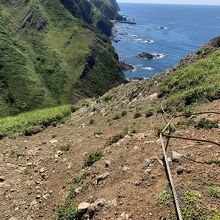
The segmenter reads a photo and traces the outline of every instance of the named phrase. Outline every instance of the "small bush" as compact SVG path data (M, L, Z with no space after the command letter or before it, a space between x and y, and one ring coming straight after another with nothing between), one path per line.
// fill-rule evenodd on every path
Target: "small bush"
M159 136L163 129L163 127L157 127L156 126L155 131L156 136Z
M186 109L184 110L182 115L183 115L187 118L188 118L193 115L193 114L192 110L188 109Z
M199 203L200 192L196 191L191 191L186 193L184 204L182 208L183 219L186 220L198 219L211 220L218 220L220 216L219 213L218 209L209 207L207 209L207 205L206 207L202 207Z
M69 199L73 199L76 195L75 188L72 186L71 186L68 192L68 197Z
M117 134L108 140L107 143L109 145L113 145L111 144L117 143L117 142L125 137L125 133L124 132L122 133Z
M113 97L109 95L103 97L103 101L107 102L111 100Z
M195 128L200 129L207 129L218 128L219 126L218 127L218 122L216 121L211 121L207 119L203 118L201 118L197 123L196 121Z
M187 203L192 204L193 204L197 201L200 196L200 193L197 191L189 191L188 193L187 191L186 197Z
M133 118L136 119L142 116L143 115L139 112L137 112L135 113Z
M220 157L216 158L212 158L207 161L207 164L215 164L220 166Z
M166 205L170 205L168 204L172 203L173 199L171 192L164 191L160 193L157 198L157 201L161 204Z
M91 154L86 158L85 157L84 163L84 167L89 167L93 165L93 164L101 159L103 155L101 151L99 150Z
M153 116L153 110L152 109L148 109L145 114L145 117L148 118L152 116Z
M59 220L76 220L77 209L72 207L68 207L64 205L65 206L61 206L56 209L55 212Z
M113 120L117 120L120 119L120 115L116 114L113 118Z
M139 128L139 126L134 122L130 127L129 131L134 134L138 132Z
M70 145L68 144L64 144L64 145L60 147L60 150L64 152L65 152L69 151L70 147Z
M185 127L191 126L195 126L195 122L193 120L189 119L181 121L180 121L176 123L176 126L179 128L184 127L187 126Z
M127 115L127 111L123 111L121 114L122 118L123 117Z
M90 119L88 124L91 125L95 124L95 120L94 119Z
M214 198L220 198L220 187L209 187L208 190L208 196Z
M88 174L89 173L85 172L80 176L76 177L72 180L72 184L74 184L78 185L82 184L88 175Z
M71 105L71 112L73 113L79 110L80 108L80 107L75 105Z

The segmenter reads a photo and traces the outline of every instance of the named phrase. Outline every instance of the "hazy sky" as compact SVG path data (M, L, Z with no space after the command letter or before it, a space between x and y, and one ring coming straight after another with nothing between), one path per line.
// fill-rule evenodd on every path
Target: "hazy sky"
M123 2L140 3L161 3L178 4L198 4L215 5L220 5L220 0L118 0L118 2Z

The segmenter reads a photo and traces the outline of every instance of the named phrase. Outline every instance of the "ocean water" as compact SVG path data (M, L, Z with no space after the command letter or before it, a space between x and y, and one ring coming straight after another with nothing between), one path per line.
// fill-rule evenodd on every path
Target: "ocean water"
M115 26L116 32L114 35L114 39L120 42L113 42L113 45L119 55L120 59L129 64L132 64L136 69L132 72L125 71L126 78L139 77L147 78L162 72L172 66L177 64L187 55L196 50L216 36L220 35L220 6L171 5L141 4L135 4L124 3L120 4L121 14L127 17L131 20L135 20L137 24L136 25L117 23ZM160 54L159 58L150 60L138 57L138 54L143 52Z

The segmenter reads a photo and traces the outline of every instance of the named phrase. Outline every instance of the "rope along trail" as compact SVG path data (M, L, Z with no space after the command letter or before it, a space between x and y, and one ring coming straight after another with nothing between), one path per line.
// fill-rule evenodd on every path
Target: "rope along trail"
M183 220L183 217L181 211L175 185L173 181L173 180L169 164L167 153L167 149L169 145L169 141L171 138L176 139L186 140L193 141L198 141L207 143L211 143L216 145L220 147L220 143L214 142L215 141L200 139L187 137L168 135L167 135L163 133L168 129L170 134L170 128L171 124L175 129L175 127L172 123L172 121L176 118L185 117L185 115L179 115L173 116L166 113L162 106L161 107L163 113L162 116L165 122L166 122L166 126L164 128L160 133L160 140L162 148L164 161L165 169L172 193L175 207L176 211L177 219L179 220ZM220 114L220 112L201 112L192 114L193 115L212 114ZM167 138L167 143L165 144L163 137ZM172 118L168 121L165 116Z

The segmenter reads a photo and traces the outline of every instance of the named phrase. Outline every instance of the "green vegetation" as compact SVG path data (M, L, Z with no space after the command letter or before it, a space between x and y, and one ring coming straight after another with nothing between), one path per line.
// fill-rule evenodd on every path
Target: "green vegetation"
M201 118L197 123L196 121L195 127L199 129L207 129L218 128L219 126L218 127L218 122L216 121L211 121L205 118Z
M202 118L197 121L190 119L185 120L177 122L176 126L181 128L182 127L187 126L185 127L192 126L193 126L198 129L208 129L206 130L210 129L217 128L219 127L218 122L219 121L212 121L208 119L204 118Z
M113 118L112 120L116 120L120 119L120 115L118 114L116 114Z
M220 157L216 157L215 159L214 157L210 159L207 161L207 164L215 164L220 166Z
M115 135L107 141L107 145L111 145L118 142L120 140L124 138L126 134L127 133L123 132Z
M71 186L68 192L68 199L73 199L76 195L75 188L72 186Z
M70 145L69 144L65 144L61 146L60 149L61 151L66 152L70 150Z
M136 119L142 116L143 115L139 112L137 112L135 113L133 118Z
M23 135L31 133L31 132L35 126L43 125L41 126L46 127L47 127L51 125L54 125L58 123L63 122L65 118L71 114L71 107L67 105L63 106L61 106L57 107L38 110L20 114L16 116L12 116L1 118L0 119L0 136L2 137L9 136L13 136L17 134Z
M153 116L153 109L148 109L145 113L145 117L148 118L152 116Z
M81 176L75 177L72 182L72 184L78 185L83 184L84 181L88 175L87 171L86 173L85 171Z
M191 126L195 126L195 122L191 119L186 119L188 120L183 120L176 123L176 125L178 128Z
M107 102L111 100L112 98L112 96L108 95L107 95L103 97L103 101Z
M186 193L185 198L185 203L182 209L183 215L184 220L193 220L191 219L200 220L216 220L220 218L220 214L218 209L210 207L204 207L199 204L199 201L202 196L199 191L190 191Z
M123 117L127 115L127 111L123 111L121 114L121 117Z
M167 205L171 204L173 201L173 197L171 192L163 191L160 193L159 194L157 197L157 200L160 204Z
M85 4L91 4L87 1L71 2L73 9L76 3L78 8L82 13L82 20L76 15L71 13L63 7L60 1L53 1L47 0L43 1L29 0L31 1L14 0L8 1L2 0L1 5L0 28L0 48L5 53L1 53L0 62L0 116L16 115L21 112L29 111L38 108L42 108L56 106L61 104L74 103L85 97L99 96L114 86L118 85L124 81L124 77L119 68L115 52L106 36L102 35L100 31L95 28L102 25L108 29L109 21L101 11L93 5L91 7L91 12L83 10ZM91 16L91 22L85 18Z
M95 120L94 119L90 119L88 123L88 125L92 125L95 124Z
M216 198L218 198L219 200L220 196L220 187L209 187L207 192L209 197Z
M173 109L182 110L186 107L192 105L196 105L196 103L211 101L220 98L219 94L220 88L220 51L216 49L216 51L206 56L206 58L201 59L184 68L178 68L174 73L169 75L167 79L163 82L161 87L160 96L165 96L165 101L167 108L171 110Z
M134 121L128 130L130 132L134 134L137 133L140 128L138 124L135 122Z
M76 217L77 209L73 207L69 207L64 205L59 207L55 210L55 213L59 220L74 220L78 219Z
M103 154L100 150L98 150L94 152L87 157L85 158L84 163L84 167L89 167L91 166L102 158Z

